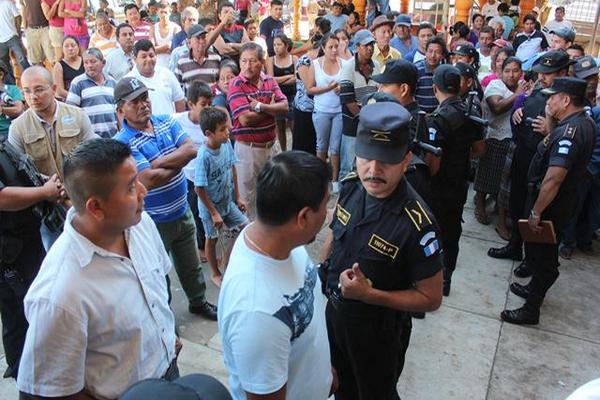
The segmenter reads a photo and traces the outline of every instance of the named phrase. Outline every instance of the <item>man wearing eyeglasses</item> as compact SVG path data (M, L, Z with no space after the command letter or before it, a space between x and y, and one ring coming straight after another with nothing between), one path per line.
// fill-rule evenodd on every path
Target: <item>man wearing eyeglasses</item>
M51 74L44 67L34 66L25 70L21 77L22 90L29 109L12 122L9 129L8 142L15 148L18 153L30 156L37 170L46 177L50 177L56 174L62 180L62 169L63 157L74 149L79 143L97 137L94 133L89 118L85 112L80 108L57 101L54 97L56 86L53 82ZM61 232L50 232L43 223L41 230L44 246L47 251Z

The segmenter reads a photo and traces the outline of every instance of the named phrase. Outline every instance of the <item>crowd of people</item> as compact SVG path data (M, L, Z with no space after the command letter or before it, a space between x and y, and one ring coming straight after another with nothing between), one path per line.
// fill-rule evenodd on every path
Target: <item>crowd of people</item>
M600 117L597 60L586 54L561 6L542 28L537 7L524 16L517 0L506 3L489 0L465 22L458 22L442 31L429 22L413 23L412 16L392 11L385 0L368 0L366 20L362 22L351 1L321 2L307 41L294 43L286 34L282 0L215 2L137 0L125 5L123 23L104 0L91 16L86 0L19 0L0 0L0 309L7 368L3 377L15 379L22 398L125 399L178 398L176 393L195 392L216 399L369 399L398 399L397 384L411 336L412 320L435 310L451 292L453 271L457 268L464 207L472 185L476 223L491 224L507 245L489 249L487 256L522 261L513 274L532 278L527 285L512 283L509 291L525 299L523 307L501 311L500 319L513 324L538 324L544 296L558 277L559 256L568 260L579 251L589 254L600 223ZM188 301L189 312L218 322L231 392L215 380L201 374L180 378L176 359L182 347L170 305L172 266ZM322 230L331 196L336 200L318 266L304 248ZM220 292L217 305L207 301L203 264Z

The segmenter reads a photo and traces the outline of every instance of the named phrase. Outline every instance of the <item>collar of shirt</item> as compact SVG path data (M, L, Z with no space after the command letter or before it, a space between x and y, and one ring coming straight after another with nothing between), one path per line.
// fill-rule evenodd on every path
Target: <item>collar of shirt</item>
M41 117L34 111L32 110L35 117L39 120L42 125L53 125L54 122L56 122L58 116L59 108L61 103L59 101L55 100L54 99L56 106L52 124L49 124Z
M123 127L122 129L126 132L135 136L139 135L143 135L151 137L155 137L154 132L150 132L142 131L128 125L127 120L123 119ZM154 127L154 131L156 131L156 125L161 122L153 115L150 117L150 121L153 127Z
M261 71L259 76L259 80L258 85L255 84L248 79L242 74L241 73L238 75L241 80L245 83L250 84L257 87L261 87L264 82L268 76L267 74L262 71Z
M375 44L374 49L373 55L376 59L387 60L400 58L401 55L399 51L395 49L391 46L388 47L388 55L386 56L383 55L377 44Z

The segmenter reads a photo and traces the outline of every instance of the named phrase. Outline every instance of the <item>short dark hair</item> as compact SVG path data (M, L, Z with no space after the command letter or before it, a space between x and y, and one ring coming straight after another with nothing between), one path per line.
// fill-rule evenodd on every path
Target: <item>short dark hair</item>
M255 19L253 18L249 18L244 21L244 27L246 28L250 25L259 22Z
M135 4L134 3L130 3L126 5L125 5L124 9L124 13L131 9L136 9L139 13L140 11L139 7Z
M201 98L205 98L212 99L212 91L209 85L202 81L198 80L193 80L190 84L187 90L187 97L188 101L194 104Z
M240 58L244 52L249 51L255 51L257 55L258 58L262 61L264 61L264 52L263 48L259 45L253 42L246 42L241 46L239 54L240 54Z
M128 28L132 30L133 31L135 31L133 27L128 23L122 23L118 25L116 29L116 36L118 39L122 30L123 29Z
M198 24L199 24L205 27L205 29L207 25L213 25L217 22L214 21L216 20L212 18L202 18L204 19L198 20Z
M563 6L558 6L555 10L555 12L561 10L559 11L566 12L565 9L565 7Z
M221 13L223 8L229 7L234 8L233 4L229 2L225 1L225 2L220 3L218 7L218 14L220 14Z
M150 40L146 39L142 39L138 41L134 44L133 53L135 58L138 54L141 51L145 51L154 50L155 48L153 44Z
M430 45L434 44L441 45L444 56L447 56L448 52L445 41L441 38L437 36L434 36L427 41L425 49L427 50L428 49Z
M156 4L157 9L165 9L169 8L170 5L168 3L161 1Z
M523 19L523 23L525 23L527 21L531 21L535 23L537 22L537 18L532 14L527 14Z
M228 122L228 117L226 113L222 109L215 107L206 107L201 111L200 116L200 126L202 130L205 135L209 132L214 133L218 127L220 125Z
M503 13L507 13L509 12L509 8L508 4L504 3L500 3L497 8L497 10L502 12Z
M518 58L514 56L509 56L509 57L505 59L502 65L502 69L507 68L505 67L512 63L516 63L521 69L522 67L522 61Z
M125 144L116 140L107 138L100 138L82 142L72 152L66 155L63 162L63 174L65 187L76 211L83 211L86 202L92 195L104 199L108 198L114 188L116 177L116 171L131 154L130 148Z
M485 21L485 17L481 14L479 13L475 13L471 18L472 23L474 23L476 19L480 17L484 19Z
M309 207L313 210L318 210L326 194L331 174L329 167L324 161L311 154L301 151L288 151L277 155L267 162L257 177L256 186L256 207L258 219L263 223L272 226L279 226L286 223L305 207Z
M283 2L280 0L272 0L270 4L270 6L283 6Z
M454 30L457 34L458 32L459 37L464 38L466 39L469 35L470 34L470 30L466 24L464 24L461 20L454 25Z
M581 51L584 56L585 54L585 49L580 44L574 43L570 46L569 46L567 50L570 49L574 50Z
M330 33L331 29L331 21L325 18L321 18L318 22L315 22L315 24L319 29L323 35Z
M417 35L418 35L420 31L426 29L430 29L435 37L436 33L437 35L437 31L435 28L431 23L428 22L424 22L420 24L419 25L417 29Z
M573 105L573 106L578 107L582 107L586 105L586 101L585 96L577 96L569 94L567 94L569 98L570 98Z
M480 36L481 34L482 33L488 33L492 35L493 38L494 34L494 30L490 27L486 25L487 26L482 27L480 31Z

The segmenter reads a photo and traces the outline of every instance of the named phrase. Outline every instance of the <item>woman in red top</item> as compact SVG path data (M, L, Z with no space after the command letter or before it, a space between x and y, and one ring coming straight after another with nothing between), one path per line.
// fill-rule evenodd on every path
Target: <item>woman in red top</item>
M82 51L88 48L90 38L88 28L85 17L86 17L87 7L86 0L61 0L62 10L64 17L64 34L72 36L76 38Z
M61 60L63 55L62 52L62 45L64 37L64 33L63 29L64 25L64 13L63 13L60 0L42 0L41 7L44 15L49 22L49 36L51 45L54 51L56 61Z

